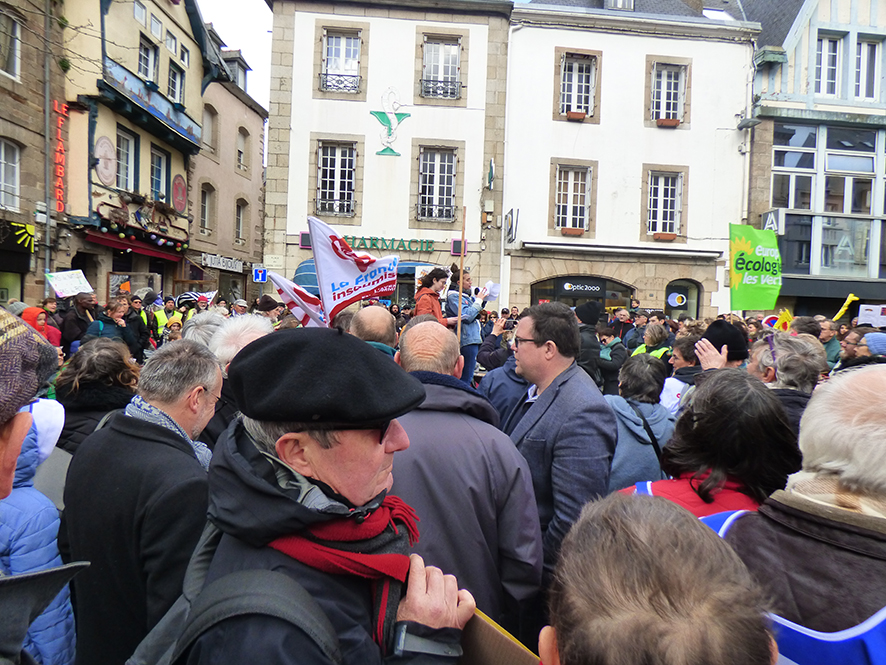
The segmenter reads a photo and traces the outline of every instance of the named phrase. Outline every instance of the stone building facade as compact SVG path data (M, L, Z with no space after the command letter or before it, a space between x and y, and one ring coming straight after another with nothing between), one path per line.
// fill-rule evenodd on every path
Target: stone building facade
M404 266L395 300L408 305L414 295L415 265L447 265L459 259L451 241L460 240L463 217L466 224L466 262L480 283L498 278L502 208L501 171L504 141L508 24L512 3L495 0L337 2L275 1L266 194L265 266L291 277L311 255L306 236L308 215L316 215L368 250L383 256L393 245ZM490 170L499 169L490 184Z
M828 3L812 0L788 0L778 3L751 3L744 9L763 26L755 53L752 159L749 186L749 223L777 231L784 271L779 305L801 315L817 314L834 315L851 292L861 299L848 308L847 321L863 303L882 304L886 290L886 207L886 88L883 84L883 58L886 35L886 1L838 0Z
M226 50L222 41L210 24L207 31L227 64L233 81L210 83L203 95L201 150L191 161L189 201L191 213L190 246L186 254L192 290L204 292L215 290L230 303L239 298L250 300L259 294L260 286L251 281L252 265L262 263L264 216L264 200L263 169L266 110L246 93L246 83L249 67L238 50Z
M708 317L729 309L727 270L729 224L741 224L746 217L745 203L748 162L745 132L736 127L748 110L754 39L760 27L752 22L707 17L701 3L570 3L570 7L545 2L516 5L511 17L504 194L504 209L514 212L514 222L504 229L506 243L500 279L516 305L556 300L575 306L589 299L601 301L611 310L638 298L642 307L664 311L671 316Z
M45 38L44 3L33 0L11 0L0 5L0 140L0 305L6 305L11 298L38 305L46 287L42 276L46 268L45 168L46 148L45 59L48 54L50 78L48 111L50 123L49 158L51 162L58 145L65 146L68 134L63 116L54 110L64 105L61 36L61 29L55 15L51 16L49 36ZM49 233L50 253L49 269L54 268L53 255L63 229L58 228L54 188L56 169L52 162L49 199L51 212Z

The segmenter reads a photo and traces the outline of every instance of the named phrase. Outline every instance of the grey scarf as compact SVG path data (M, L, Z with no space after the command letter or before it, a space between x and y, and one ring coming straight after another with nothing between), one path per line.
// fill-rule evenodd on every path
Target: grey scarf
M150 404L139 396L135 396L125 408L125 415L161 426L173 432L183 438L192 448L197 459L206 471L208 469L212 456L212 452L205 443L192 440L184 430L168 415L158 408Z

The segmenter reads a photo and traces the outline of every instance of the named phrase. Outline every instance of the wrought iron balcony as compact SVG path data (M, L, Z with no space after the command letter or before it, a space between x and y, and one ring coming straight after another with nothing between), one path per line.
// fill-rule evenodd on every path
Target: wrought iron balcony
M360 91L361 76L355 75L346 75L342 74L320 73L320 90L335 92L356 93Z
M449 81L430 79L421 79L421 96L427 98L452 99L459 99L461 96L461 91L462 85L459 80Z
M456 214L455 206L450 205L429 205L420 203L417 207L418 220L435 221L443 221L450 222L455 220Z
M315 199L315 214L322 215L355 216L355 201L352 199Z

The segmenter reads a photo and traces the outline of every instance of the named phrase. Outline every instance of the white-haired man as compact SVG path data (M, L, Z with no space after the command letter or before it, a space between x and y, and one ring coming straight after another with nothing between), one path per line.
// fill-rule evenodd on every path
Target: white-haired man
M886 631L886 474L886 411L883 407L883 396L886 392L886 367L877 365L841 372L816 389L801 420L799 442L803 459L801 471L790 476L785 491L777 491L755 511L710 523L720 530L773 601L780 653L798 663L856 663L883 662Z
M209 349L215 355L223 369L223 380L219 399L215 407L215 413L199 437L210 449L214 449L217 440L235 418L239 410L227 378L227 370L231 362L240 350L257 339L274 331L273 324L266 317L241 316L226 319L209 340Z

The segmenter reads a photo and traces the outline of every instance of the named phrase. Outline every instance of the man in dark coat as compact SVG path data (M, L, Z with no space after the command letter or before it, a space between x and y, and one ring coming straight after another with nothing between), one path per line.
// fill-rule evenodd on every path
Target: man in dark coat
M243 418L228 429L217 443L210 473L209 519L223 532L208 572L207 584L238 570L267 569L292 578L314 598L337 635L344 665L379 663L386 657L401 663L450 663L457 652L461 629L476 609L471 593L458 589L455 578L425 564L418 555L407 556L411 542L418 536L413 510L398 497L388 496L395 453L408 447L409 441L397 418L424 401L424 387L390 359L361 340L333 329L284 329L256 340L238 352L227 373ZM191 665L242 663L331 663L314 638L296 626L267 615L254 614L225 619L200 635L184 660ZM306 387L294 400L292 386Z
M627 359L627 350L613 328L608 327L603 324L598 324L597 331L601 343L600 358L596 361L603 380L602 394L607 395L619 395L619 372L621 367Z
M478 390L493 406L499 415L500 423L499 427L503 426L505 420L517 404L524 399L529 385L527 381L516 373L516 358L511 354L502 366L490 371L481 379Z
M406 501L419 513L422 537L414 549L430 564L452 573L473 594L480 609L510 630L517 633L517 611L534 600L541 583L542 559L541 536L530 473L526 462L506 435L497 429L498 413L484 397L460 381L463 362L455 336L435 321L419 324L402 335L396 361L423 384L427 397L419 407L398 419L410 438L410 448L398 454L393 493ZM465 556L466 543L471 543L469 556Z
M180 595L186 566L205 524L207 503L207 470L211 454L206 445L194 440L212 416L222 382L218 361L205 346L186 340L165 345L148 361L140 375L138 393L123 412L112 417L106 426L85 439L70 463L64 494L65 508L63 528L67 529L73 558L92 562L89 570L75 580L78 665L121 665Z
M133 297L130 301L130 305L129 309L124 317L127 325L134 335L135 341L130 347L133 358L140 364L144 364L144 352L148 347L151 334L150 329L143 315L142 302L141 298L137 297Z
M520 319L515 335L517 372L531 383L524 400L515 407L504 425L504 430L527 460L533 479L543 537L545 573L551 574L561 542L586 502L606 495L612 457L615 449L617 427L615 417L591 379L574 361L579 353L579 335L577 322L572 311L561 303L546 303L531 307L527 315Z
M62 345L65 355L69 354L72 343L81 339L89 326L96 318L95 308L97 304L95 294L83 292L76 295L71 307L65 315L62 322Z
M600 356L601 346L596 334L596 327L603 309L603 303L591 300L576 307L574 311L579 322L580 348L577 364L585 370L599 388L603 387L603 378L598 363Z

